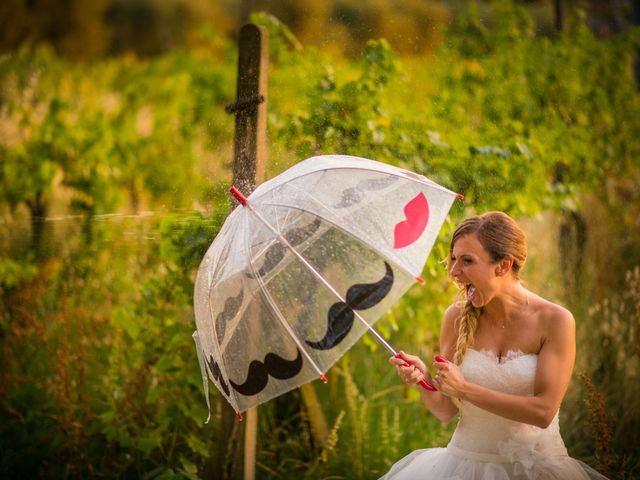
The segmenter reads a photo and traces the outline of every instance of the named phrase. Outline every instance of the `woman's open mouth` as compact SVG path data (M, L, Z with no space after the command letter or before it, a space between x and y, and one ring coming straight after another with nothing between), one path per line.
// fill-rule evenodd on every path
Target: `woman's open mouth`
M476 290L475 286L474 286L470 284L466 285L466 294L467 298L469 301L473 301L474 295L475 297Z

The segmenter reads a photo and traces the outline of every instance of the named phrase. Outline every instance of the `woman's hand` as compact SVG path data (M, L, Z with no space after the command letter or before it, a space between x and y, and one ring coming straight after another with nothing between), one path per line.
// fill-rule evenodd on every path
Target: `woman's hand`
M447 361L444 362L434 361L433 365L437 372L433 380L434 385L439 391L448 396L460 398L464 390L466 381L458 366L451 362Z
M422 379L427 383L433 385L433 380L424 363L419 357L407 354L401 351L398 355L390 358L389 362L396 366L398 374L405 385L410 386L417 386ZM419 391L423 402L438 419L443 422L448 422L458 413L458 409L451 399L446 396L439 393L420 388Z
M413 386L424 379L429 383L431 382L431 378L423 361L417 356L407 354L401 351L399 353L399 357L392 357L389 359L390 363L394 364L401 379L406 385ZM404 366L405 361L410 366Z

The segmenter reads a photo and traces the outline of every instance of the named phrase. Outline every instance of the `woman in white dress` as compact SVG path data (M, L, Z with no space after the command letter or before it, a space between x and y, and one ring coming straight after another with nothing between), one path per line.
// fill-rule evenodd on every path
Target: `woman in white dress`
M595 470L568 455L559 431L558 411L571 377L575 355L575 321L570 311L527 290L519 280L519 273L525 262L527 251L525 236L514 220L503 212L490 212L463 220L454 233L450 247L449 273L460 287L463 300L449 307L443 317L440 339L440 358L432 363L437 373L433 379L421 358L401 352L401 359L391 357L404 384L415 385L423 379L437 387L437 393L420 389L423 402L438 419L446 423L459 414L458 425L447 447L417 450L397 462L383 478L389 480L412 479L458 479L462 480L541 479L576 480L605 478Z

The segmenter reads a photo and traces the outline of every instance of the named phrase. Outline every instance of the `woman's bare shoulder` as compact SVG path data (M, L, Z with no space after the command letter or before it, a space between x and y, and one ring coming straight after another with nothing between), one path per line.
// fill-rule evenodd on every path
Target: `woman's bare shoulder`
M571 311L561 305L545 299L540 298L537 310L537 315L545 337L561 335L572 335L575 330L575 320Z
M459 302L455 302L448 307L445 311L443 317L443 324L450 324L449 326L453 327L457 326L456 324L458 320L462 314L464 307L464 305Z
M443 316L440 336L441 340L441 344L455 344L457 338L458 326L458 321L462 314L463 310L463 306L458 303L454 303L446 309Z

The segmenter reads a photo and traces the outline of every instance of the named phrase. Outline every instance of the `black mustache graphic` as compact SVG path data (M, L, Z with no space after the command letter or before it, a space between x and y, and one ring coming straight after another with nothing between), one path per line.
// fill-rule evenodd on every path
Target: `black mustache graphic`
M364 191L357 187L351 187L344 190L343 189L341 201L337 204L332 207L336 208L346 208L354 205L358 203L363 199L364 195Z
M264 263L256 273L261 277L270 271L284 258L287 247L278 241L266 250ZM321 222L319 218L315 218L314 221L304 227L294 228L285 233L284 237L292 246L296 246L300 244L305 240L309 238L317 231L320 226ZM245 274L251 278L256 278L252 273Z
M224 309L216 318L215 324L217 336L219 340L223 339L224 337L226 326L226 322L234 318L238 312L239 309L242 304L243 296L243 290L241 289L239 294L235 297L230 297L225 300Z
M230 396L230 391L228 386L224 380L223 376L218 364L214 360L212 355L210 355L206 362L209 369L210 373L215 380L220 382L222 388L224 392L228 396Z
M305 341L308 345L317 350L327 350L333 348L343 340L348 334L353 326L354 318L354 310L364 310L374 306L387 296L392 287L394 279L393 271L388 263L384 261L386 271L383 278L377 282L372 284L355 284L348 289L346 296L346 303L340 302L335 304L329 309L328 316L328 326L327 331L323 339L317 342Z
M340 202L334 205L333 208L348 208L360 202L364 198L366 190L374 191L383 189L398 180L398 177L390 175L381 178L361 180L355 187L351 187L343 190Z
M277 379L284 380L294 377L301 371L303 363L301 351L297 349L297 357L293 360L287 360L273 353L268 353L265 357L264 362L255 360L250 363L248 371L247 378L243 384L239 385L230 380L232 387L240 393L246 396L255 395L264 389L268 383L269 375Z

